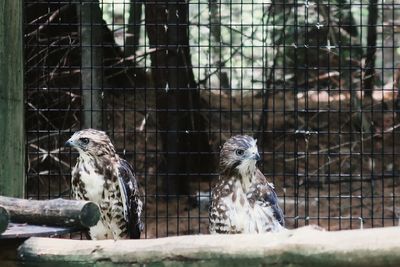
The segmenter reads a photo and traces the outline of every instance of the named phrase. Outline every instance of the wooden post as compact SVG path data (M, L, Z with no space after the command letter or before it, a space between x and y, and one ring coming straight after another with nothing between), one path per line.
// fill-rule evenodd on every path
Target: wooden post
M24 130L24 106L23 73L23 51L22 38L23 34L22 19L23 1L0 1L0 101L0 146L1 150L0 157L0 195L5 195L17 197L24 197L25 175L25 153Z
M34 224L38 225L57 226L67 227L86 228L96 225L100 218L100 211L98 205L92 202L85 201L58 199L38 201L40 200L30 200L5 197L0 196L0 205L6 209L10 215L10 222Z

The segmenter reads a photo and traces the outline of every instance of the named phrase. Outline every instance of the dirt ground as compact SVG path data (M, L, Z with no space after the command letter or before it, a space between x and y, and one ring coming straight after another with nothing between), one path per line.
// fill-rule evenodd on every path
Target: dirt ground
M400 208L399 169L399 144L397 115L394 111L393 105L396 95L388 93L375 94L372 103L362 103L358 111L351 102L349 91L311 91L294 93L290 91L277 89L269 97L268 109L264 109L264 114L268 114L268 125L260 125L260 116L263 105L263 97L256 91L239 92L212 90L202 90L202 96L210 108L201 111L209 120L210 139L216 160L219 147L231 134L242 133L258 136L258 145L263 158L260 167L275 187L285 214L287 228L294 228L308 224L317 224L329 230L350 229L398 225ZM207 234L208 220L207 206L210 191L218 173L211 173L209 179L197 179L191 184L192 192L190 196L167 196L163 194L161 183L163 178L157 174L159 139L156 133L154 112L150 108L154 94L148 92L144 103L142 95L114 94L105 111L108 122L107 126L118 152L134 164L145 201L144 221L145 227L144 238L192 234ZM61 132L50 134L35 132L35 123L28 132L29 165L28 170L28 197L37 198L69 197L69 169L74 163L76 154L60 147L71 133ZM361 133L359 128L363 128L366 120L372 132ZM256 134L259 128L264 134Z

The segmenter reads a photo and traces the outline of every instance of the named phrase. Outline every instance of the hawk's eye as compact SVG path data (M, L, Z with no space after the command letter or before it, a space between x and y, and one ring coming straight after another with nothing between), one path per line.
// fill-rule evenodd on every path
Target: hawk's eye
M244 154L244 150L240 149L237 149L236 151L236 155L241 156Z
M87 138L79 138L79 139L82 144L87 145L89 143L89 139Z

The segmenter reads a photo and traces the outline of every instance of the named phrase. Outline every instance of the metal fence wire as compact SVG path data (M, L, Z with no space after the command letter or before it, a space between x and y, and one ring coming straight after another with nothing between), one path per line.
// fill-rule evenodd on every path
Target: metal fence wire
M64 143L75 130L91 127L105 130L113 141L119 154L134 165L144 201L145 238L188 234L207 233L210 191L218 176L217 164L220 147L226 139L235 134L248 134L257 138L262 158L259 167L275 186L289 229L313 223L334 230L398 225L400 208L399 106L400 52L400 1L370 1L332 0L328 1L194 0L190 1L90 0L26 1L24 26L27 170L27 197L37 199L70 197L70 173L77 156L76 152L64 147Z

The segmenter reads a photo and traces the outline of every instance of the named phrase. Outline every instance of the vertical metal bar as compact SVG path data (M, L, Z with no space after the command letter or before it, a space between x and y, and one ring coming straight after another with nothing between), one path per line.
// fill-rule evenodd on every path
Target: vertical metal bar
M304 114L305 118L304 119L305 123L304 128L306 130L306 134L304 135L305 149L304 184L304 224L307 225L309 224L309 183L310 183L308 175L309 175L308 171L309 167L309 140L311 137L311 135L307 133L310 129L309 128L309 112L308 114L309 106L309 86L308 82L309 78L309 71L312 71L309 67L309 62L308 58L309 54L309 45L310 47L308 34L309 28L309 9L310 7L308 2L306 2L304 8L305 6L305 43L303 44L304 48L304 65L305 63L304 80L305 99L304 108Z
M350 172L349 193L350 197L349 201L350 209L349 207L350 219L350 229L354 228L353 227L353 219L352 221L353 215L353 191L352 174L353 170L351 168ZM352 71L350 67L348 68L350 69L346 70L349 74L349 80L348 82L350 91L353 90L352 87L353 81L351 73ZM350 151L350 157L349 162L350 166L352 166L353 160L353 158L351 154L352 152L352 148ZM341 67L342 58L340 56L339 59L339 73L341 73L340 69ZM350 60L352 57L352 48L350 44L350 50L349 54L350 56ZM341 85L339 85L339 91L341 94L342 89ZM340 176L342 172L340 167L339 172ZM339 100L340 105L341 104L341 100ZM339 109L341 109L341 107L339 104ZM351 0L350 1L350 7L351 5ZM338 124L341 125L341 123ZM351 133L350 136L352 136ZM340 49L339 52L340 54Z
M157 213L158 195L158 172L155 173L155 186L156 188L153 193L153 196L149 197L148 180L149 180L148 165L148 148L147 144L148 134L148 123L146 122L144 126L144 162L143 166L144 170L144 192L145 202L144 206L145 228L146 226L145 234L145 238L148 238L149 224L149 220L148 203L153 197L156 203L156 211ZM148 110L148 94L152 89L156 92L156 89L150 86L147 79L145 79L143 88L144 102L144 113L146 119L147 113L151 114ZM158 134L158 126L155 122L155 139L155 166L159 166L158 147L159 149ZM147 56L144 58L144 62L145 74L149 73L150 67L149 69L150 63ZM144 38L144 52L147 53L148 51L148 42L147 38ZM154 111L154 119L157 123L157 115L158 113L156 107ZM144 28L147 29L147 22L148 21L144 20ZM156 226L156 231L155 235L158 236L158 229ZM156 217L157 222L158 217Z
M361 143L360 146L361 155L359 156L360 168L359 174L360 180L360 196L361 200L360 207L360 217L363 224L364 216L364 194L363 185L364 187L363 178L364 173L363 170L363 155L364 157L363 148L363 136L362 131L361 129L360 139ZM363 26L363 24L361 16L360 15L360 39L359 41L362 47ZM359 8L359 12L363 12L363 5L362 1L360 1ZM363 87L363 81L361 75L360 76L360 85L362 89ZM363 71L361 64L359 70L361 74ZM352 108L350 105L351 114L353 113ZM351 136L353 136L353 130L351 130ZM353 124L352 120L351 119L350 122L352 126ZM350 96L353 98L354 96L355 95ZM356 134L355 132L354 135Z
M298 160L299 156L298 149L299 144L298 141L298 136L293 132L294 140L294 146L293 157L295 158L294 163L293 171L294 181L294 200L295 205L294 210L294 227L297 228L299 219L299 184L300 186L299 177L299 167ZM298 15L299 4L297 0L294 0L294 42L295 40L294 49L294 66L295 66L294 70L295 74L298 70L299 63L298 58L299 36L299 28L298 19L299 13ZM295 84L293 89L294 107L293 113L294 117L295 125L295 131L299 129L299 120L297 92L298 86L297 81L297 77L295 80Z
M395 173L397 167L396 160L396 156L395 147L396 143L395 132L390 133L392 146L391 151L392 152L391 159L392 168L391 173L392 178L391 182L392 192L391 190L392 198L391 204L392 206L391 213L395 215L392 218L392 226L394 226L398 223L396 219L396 199L395 182L396 178ZM392 90L394 96L397 90L396 86L399 87L399 78L395 73L399 74L399 65L396 66L395 61L395 32L392 28L392 42L391 51L392 51L391 55L392 59L392 75L394 78L394 82ZM391 117L392 119L394 125L398 120L396 120L396 100L393 96L392 102L392 111L391 109L392 115ZM392 1L391 9L392 9L391 19L393 22L392 26L393 28L398 25L395 25L395 1Z
M230 16L229 17L229 43L230 47L229 48L231 57L232 57L233 49L233 16L234 18L233 9L233 3L230 3L229 8L229 12ZM229 129L230 135L231 137L234 133L235 134L233 130L233 94L234 96L233 87L229 92ZM233 74L233 65L231 61L229 65L230 65L229 72L230 74L229 79L229 83L232 84Z
M240 128L240 134L243 134L244 130L243 118L244 114L243 107L244 107L243 98L243 84L244 74L243 69L244 65L243 64L244 58L243 49L243 45L241 45L239 51L240 49L240 79L240 86L239 90L240 96L240 114L239 118ZM243 16L244 15L240 16L240 31L243 32ZM240 0L240 13L243 14L243 0ZM243 34L240 34L240 43L243 44Z
M317 202L317 209L316 213L317 221L317 225L320 225L321 221L320 220L320 202L321 204L320 197L320 189L323 185L321 183L321 175L326 175L325 171L323 166L320 167L320 153L319 149L316 156L317 158L317 170L316 174L317 190L316 194ZM320 35L318 35L317 38L316 43L317 65L317 81L316 86L318 90L320 86L320 73L323 73L320 69L320 55L321 57L320 51L323 48L321 44ZM317 129L321 129L320 114L319 112L317 115ZM320 104L320 96L318 93L317 104L317 113L321 109ZM321 136L319 133L316 137L317 139L317 147L320 148ZM319 19L320 13L320 9L321 7L319 3L317 6L317 16ZM329 66L328 64L327 72L329 73ZM328 0L328 6L330 6L330 1ZM329 86L327 89L329 95ZM320 172L322 167L322 173ZM315 172L313 172L314 177ZM319 20L317 23L319 24Z
M381 177L381 200L380 198L381 204L381 225L379 226L385 227L385 186L384 177L385 163L384 165L385 159L385 134L383 133L385 126L385 116L387 112L385 108L385 87L382 83L379 88L381 91L381 111L380 109L381 114L380 118L382 126L381 131L382 137L383 135L382 142L382 146L380 155L381 167L380 165L381 171L380 175ZM385 14L385 5L383 1L381 4L381 9L382 15L380 16L381 20L381 46L382 54L381 56L382 60L380 73L381 79L379 80L384 81L385 79L385 52L385 45L384 41L385 39L384 34L386 26L384 22ZM378 9L378 16L379 14L379 6ZM392 69L394 66L392 64Z

